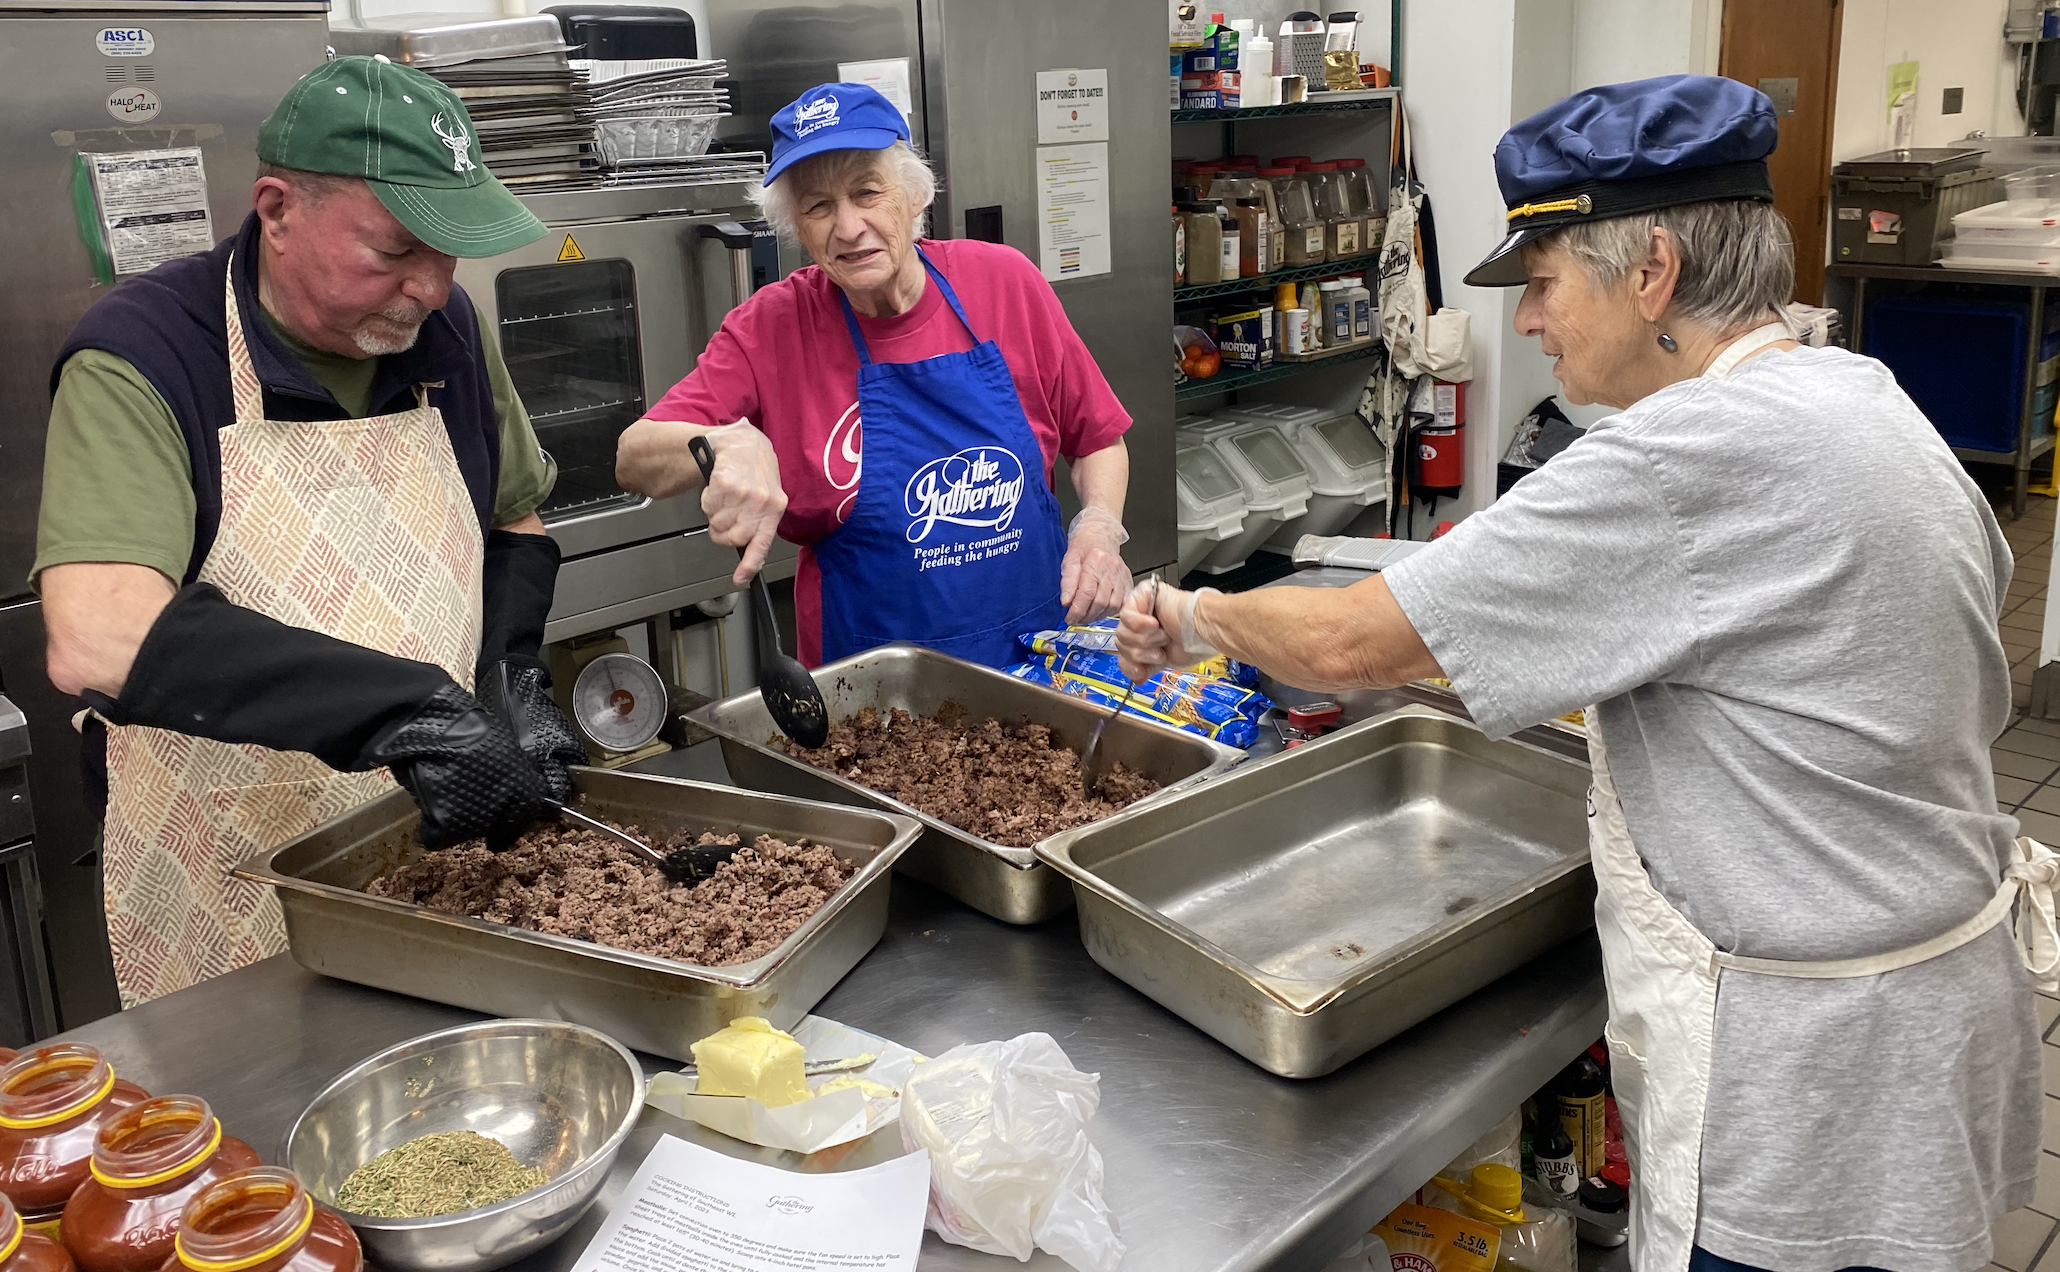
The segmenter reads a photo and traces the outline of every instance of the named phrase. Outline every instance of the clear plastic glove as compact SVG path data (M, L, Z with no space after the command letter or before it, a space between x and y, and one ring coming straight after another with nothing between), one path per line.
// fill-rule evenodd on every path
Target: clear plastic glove
M1067 623L1076 625L1095 621L1117 612L1131 583L1131 573L1120 555L1120 548L1130 537L1117 516L1100 507L1086 507L1074 519L1068 531L1068 547L1062 563L1059 600L1068 607Z
M741 588L763 568L788 502L781 483L777 456L770 441L747 420L709 430L706 436L715 457L713 472L700 501L714 542L744 550L732 580Z
M1136 681L1164 668L1187 668L1220 652L1202 633L1199 610L1201 597L1220 594L1216 588L1204 588L1193 593L1147 580L1132 590L1121 611L1117 632L1118 655L1125 675Z

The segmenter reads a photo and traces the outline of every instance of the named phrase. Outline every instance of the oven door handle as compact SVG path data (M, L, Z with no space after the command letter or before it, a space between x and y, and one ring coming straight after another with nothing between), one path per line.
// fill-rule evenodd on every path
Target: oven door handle
M751 254L756 235L752 226L736 221L725 221L700 225L697 232L701 237L719 242L730 251L734 307L742 305L754 291Z

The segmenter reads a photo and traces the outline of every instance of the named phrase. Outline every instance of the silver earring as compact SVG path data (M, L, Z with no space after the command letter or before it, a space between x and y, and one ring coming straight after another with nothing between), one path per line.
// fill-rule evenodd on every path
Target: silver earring
M1657 335L1657 342L1664 351L1671 354L1678 352L1678 346L1676 342L1669 334L1662 332Z

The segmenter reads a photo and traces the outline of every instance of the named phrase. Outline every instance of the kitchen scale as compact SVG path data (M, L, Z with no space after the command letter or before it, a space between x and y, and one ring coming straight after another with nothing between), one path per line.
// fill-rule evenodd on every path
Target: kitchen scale
M669 700L666 684L655 668L643 659L625 652L609 652L594 658L581 668L573 685L571 717L584 736L606 754L598 760L601 767L618 767L671 749L657 738L666 720Z

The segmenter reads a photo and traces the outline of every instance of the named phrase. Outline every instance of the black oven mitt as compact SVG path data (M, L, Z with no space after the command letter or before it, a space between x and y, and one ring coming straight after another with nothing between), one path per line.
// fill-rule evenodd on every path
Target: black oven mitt
M115 725L145 725L229 743L308 753L341 772L387 766L422 807L421 839L432 849L478 837L508 838L549 813L546 789L508 728L434 665L405 659L289 624L232 603L212 584L194 583L180 589L146 634L118 699L88 689L81 697L104 718Z
M588 763L588 756L574 728L551 695L552 679L540 652L560 561L560 549L548 535L519 534L497 529L487 533L482 577L483 625L474 687L481 702L509 727L521 749L538 772L552 801L567 803L573 793L567 765Z

